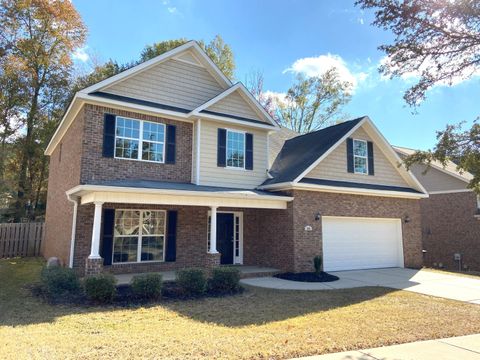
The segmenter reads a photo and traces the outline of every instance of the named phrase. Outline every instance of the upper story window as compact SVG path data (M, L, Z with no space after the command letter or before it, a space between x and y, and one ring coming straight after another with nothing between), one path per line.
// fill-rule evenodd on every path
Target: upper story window
M368 154L367 141L363 140L354 139L353 142L354 169L354 173L363 174L368 174Z
M226 163L227 167L239 168L244 169L245 167L245 132L240 132L227 130L226 153Z
M115 157L118 158L132 159L164 163L165 126L164 124L146 121L125 118L117 116L115 130Z

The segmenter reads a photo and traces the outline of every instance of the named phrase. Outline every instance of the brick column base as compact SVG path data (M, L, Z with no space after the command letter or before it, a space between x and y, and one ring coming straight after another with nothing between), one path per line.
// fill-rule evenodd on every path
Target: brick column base
M91 276L96 275L102 273L103 269L103 258L93 259L88 258L86 259L85 270L85 276Z
M207 253L207 258L205 266L210 269L214 268L220 265L220 261L221 255L220 253L214 254Z

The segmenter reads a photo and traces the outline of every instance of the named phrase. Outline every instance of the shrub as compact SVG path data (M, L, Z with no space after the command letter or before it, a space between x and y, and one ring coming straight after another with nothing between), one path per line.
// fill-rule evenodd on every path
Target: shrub
M202 269L192 268L188 269L183 269L176 272L176 280L177 284L185 295L190 296L196 296L201 295L205 292L206 288L206 280L205 275Z
M114 298L116 294L116 280L114 276L110 274L101 274L95 276L87 277L84 283L86 296L91 300L101 303L106 303L111 302Z
M239 283L240 279L240 272L237 268L231 267L221 267L215 268L212 272L212 276L208 282L208 287L210 291L221 293L229 293L238 291L240 287Z
M133 277L131 285L132 291L135 296L139 298L146 299L157 299L161 297L162 287L162 275L160 274L150 273L152 274L144 274Z
M322 258L321 256L315 256L313 260L315 271L316 274L318 274L322 271L322 267L323 263Z
M73 270L68 268L56 267L46 267L42 269L41 275L41 279L42 287L46 294L47 295L52 298L63 296L75 295L79 294L81 289L79 280L77 276Z

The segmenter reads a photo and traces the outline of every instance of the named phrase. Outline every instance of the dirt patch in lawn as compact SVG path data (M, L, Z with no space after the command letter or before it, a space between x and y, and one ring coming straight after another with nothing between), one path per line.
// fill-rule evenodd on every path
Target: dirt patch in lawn
M125 359L144 358L186 359L210 358L233 359L281 359L347 350L367 348L413 341L471 334L480 332L480 306L378 287L320 291L282 291L248 287L243 294L221 298L207 298L196 300L160 302L143 306L121 307L98 307L50 306L31 296L24 285L37 279L42 260L19 260L11 262L0 260L0 358L96 359L111 358Z

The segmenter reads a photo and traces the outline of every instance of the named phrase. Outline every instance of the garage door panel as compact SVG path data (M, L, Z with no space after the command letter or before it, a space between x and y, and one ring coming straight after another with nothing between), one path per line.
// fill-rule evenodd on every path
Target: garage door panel
M324 267L326 271L348 270L374 268L403 266L403 255L401 229L401 219L346 218L348 217L325 217L322 219L323 237L323 247Z

